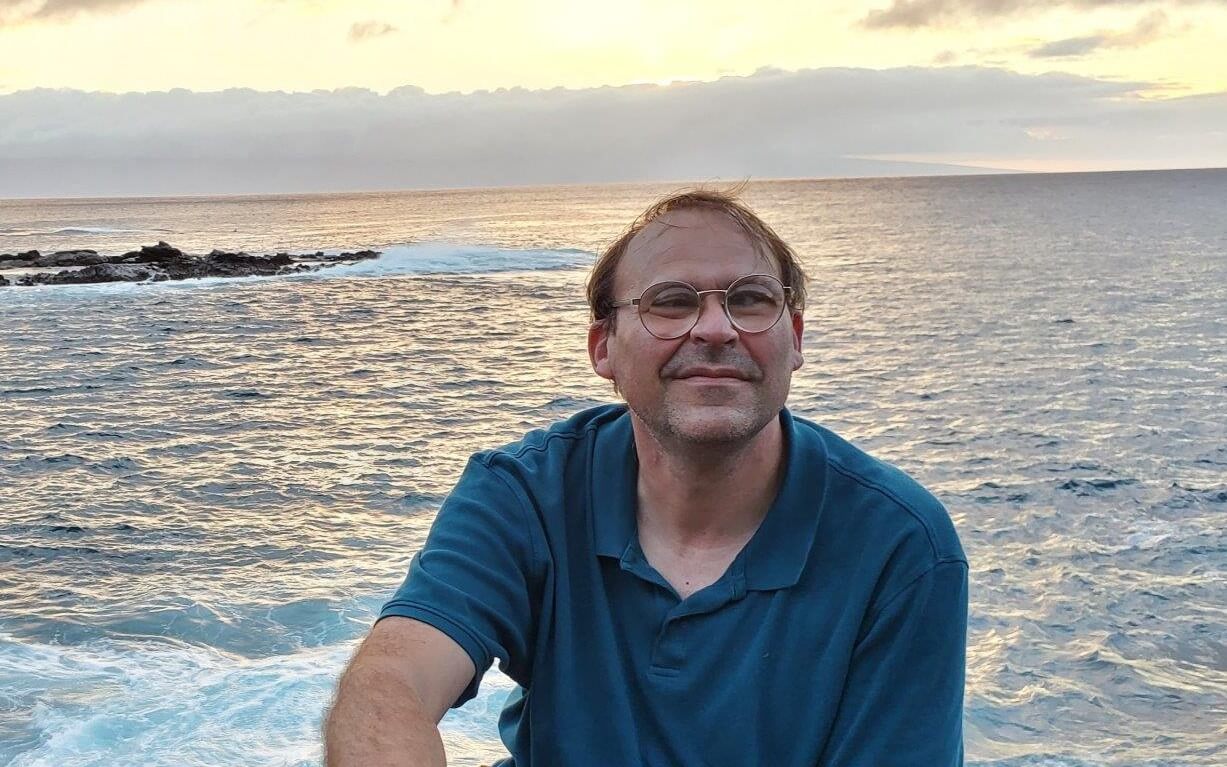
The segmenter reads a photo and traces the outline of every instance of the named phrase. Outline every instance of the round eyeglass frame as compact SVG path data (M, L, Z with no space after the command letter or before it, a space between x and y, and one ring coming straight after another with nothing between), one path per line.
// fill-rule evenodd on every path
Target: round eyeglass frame
M674 340L690 333L697 324L702 312L702 299L704 295L714 293L723 294L721 298L721 307L730 324L741 333L755 335L766 332L776 326L787 309L792 291L791 286L783 285L781 280L773 274L756 274L743 275L735 280L725 289L698 290L688 283L678 280L665 280L648 286L638 298L619 300L611 303L610 307L615 310L622 307L634 305L638 310L636 313L645 330L652 336L661 340ZM674 335L660 335L652 331L644 317L642 306L643 296L662 285L682 285L691 289L699 298L699 306L694 315L693 320L685 330ZM770 324L759 330L747 330L741 326L728 310L727 295L741 283L752 278L768 278L780 286L784 294L784 299L781 303L779 314Z

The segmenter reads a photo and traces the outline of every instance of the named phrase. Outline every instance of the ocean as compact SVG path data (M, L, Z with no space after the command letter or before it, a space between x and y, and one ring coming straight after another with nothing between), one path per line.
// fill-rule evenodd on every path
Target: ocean
M189 252L382 249L381 259L299 276L0 289L0 763L20 767L320 764L319 722L340 670L397 584L467 456L615 396L586 362L583 284L591 260L648 202L678 185L616 186L219 198L0 200L0 253L89 247L110 255L163 239ZM811 277L803 365L788 405L912 474L948 505L972 565L965 733L969 765L1004 767L1168 767L1227 763L1227 172L1207 171L751 182L744 197L798 249ZM493 669L473 702L447 716L441 726L452 764L473 767L504 755L494 724L511 682Z

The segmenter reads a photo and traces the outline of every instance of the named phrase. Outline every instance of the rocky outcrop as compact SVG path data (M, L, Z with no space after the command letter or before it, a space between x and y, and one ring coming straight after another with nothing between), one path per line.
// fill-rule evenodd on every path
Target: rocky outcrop
M44 267L90 266L108 261L105 257L101 256L94 250L68 250L39 256L34 259L33 266Z
M32 250L30 251L14 254L0 254L0 268L8 269L11 268L26 268L36 266L36 261L42 256L38 250Z
M66 270L53 274L32 275L31 278L42 278L35 282L19 282L19 284L43 284L47 285L66 284L86 284L124 281L137 282L153 279L166 279L165 273L156 267L144 264L106 264L92 265L80 270Z
M32 250L27 252L14 254L0 254L0 263L16 260L27 260L32 261L38 258L41 254L36 250ZM5 268L8 268L6 264Z
M0 254L0 268L25 268L43 266L68 267L86 267L54 273L38 273L16 277L14 283L3 281L0 285L14 284L23 286L96 283L122 281L158 281L213 277L267 276L316 270L343 263L349 263L379 257L379 252L368 250L331 254L321 252L299 255L280 253L273 255L254 255L243 252L236 253L214 250L205 256L191 256L164 241L117 256L104 257L92 250L61 251L46 255L31 251L13 256Z

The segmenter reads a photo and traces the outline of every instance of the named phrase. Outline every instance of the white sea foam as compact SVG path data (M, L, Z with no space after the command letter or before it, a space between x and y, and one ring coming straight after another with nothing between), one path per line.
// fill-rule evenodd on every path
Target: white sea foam
M100 767L120 764L202 766L253 764L312 765L320 763L320 722L338 675L354 648L350 643L305 649L294 654L252 659L230 656L207 647L113 640L70 646L25 643L0 634L0 710L26 719L17 754L0 747L0 761L10 757L9 767ZM488 760L498 757L496 714L512 682L492 671L477 698L462 710L451 712L443 723L444 740L464 743L461 750Z
M579 250L507 249L481 246L439 243L424 243L408 245L394 245L382 249L380 258L322 270L311 274L312 277L327 278L342 276L378 276L404 274L500 272L564 268L585 265L591 262L591 255Z

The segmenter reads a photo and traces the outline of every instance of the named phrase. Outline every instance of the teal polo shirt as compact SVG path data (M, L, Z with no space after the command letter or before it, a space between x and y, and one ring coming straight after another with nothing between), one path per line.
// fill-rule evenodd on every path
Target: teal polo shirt
M414 618L442 630L469 654L478 672L455 706L474 697L483 672L494 661L517 685L500 718L500 733L511 755L503 767L619 766L946 767L962 764L962 712L967 612L967 562L948 514L939 502L910 478L814 423L780 412L788 453L781 488L761 526L718 581L682 600L645 558L638 541L635 515L637 463L629 414L623 405L589 409L503 448L475 454L438 514L424 546L412 559L406 580L380 615Z

